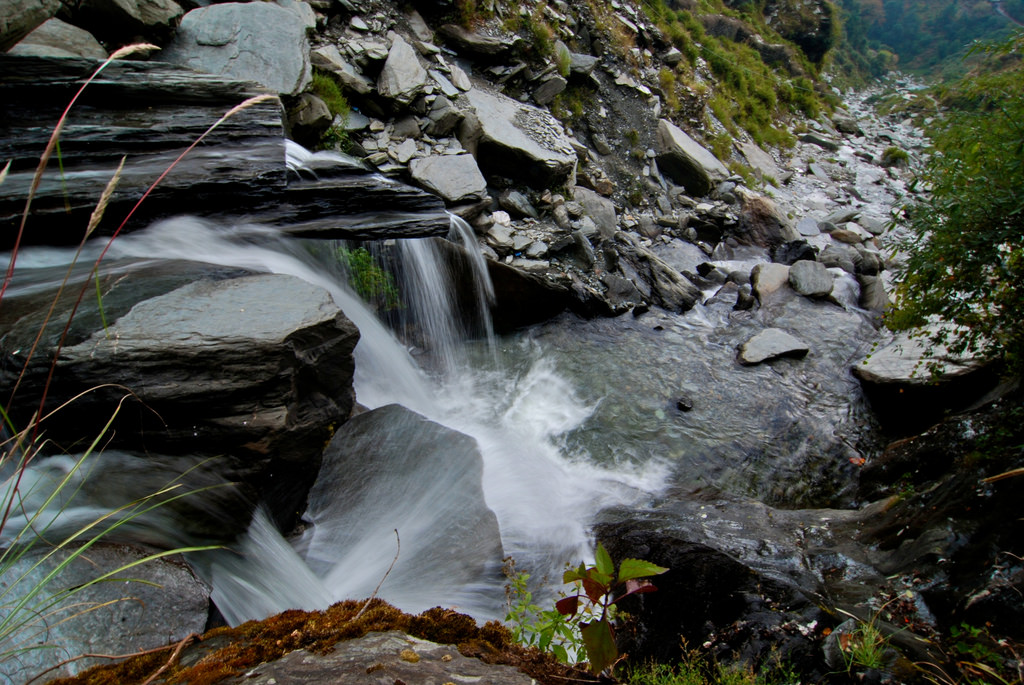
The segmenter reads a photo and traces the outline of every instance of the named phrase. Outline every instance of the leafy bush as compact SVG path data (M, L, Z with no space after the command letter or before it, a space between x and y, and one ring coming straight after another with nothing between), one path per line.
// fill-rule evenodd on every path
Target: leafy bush
M944 347L956 356L973 355L1005 362L1011 375L1024 373L1024 262L1024 123L1024 69L1021 62L1024 33L1009 41L985 50L998 69L972 75L958 84L962 107L953 111L933 131L934 151L919 180L930 192L926 198L904 207L897 218L906 224L909 232L897 245L908 256L897 272L897 307L886 318L890 327L897 330L915 329L937 319L958 325L932 327L927 335L934 350Z

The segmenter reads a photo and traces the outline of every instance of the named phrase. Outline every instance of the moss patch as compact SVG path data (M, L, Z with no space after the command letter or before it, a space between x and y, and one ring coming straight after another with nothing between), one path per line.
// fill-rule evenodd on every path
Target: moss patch
M356 618L365 601L342 601L323 611L287 611L261 621L251 621L234 628L224 627L209 631L187 648L154 682L173 684L208 685L242 673L262 663L277 660L289 652L302 649L315 653L327 653L338 641L357 638L374 631L399 630L418 638L456 646L464 656L479 658L486 663L512 665L544 684L563 683L571 679L587 678L585 672L571 669L547 654L515 644L509 631L500 623L493 621L479 627L471 617L447 609L433 608L417 616L408 615L379 599L373 599L363 614ZM51 681L56 685L113 685L147 681L171 660L175 645L164 650L131 658L116 664L94 667L74 677Z

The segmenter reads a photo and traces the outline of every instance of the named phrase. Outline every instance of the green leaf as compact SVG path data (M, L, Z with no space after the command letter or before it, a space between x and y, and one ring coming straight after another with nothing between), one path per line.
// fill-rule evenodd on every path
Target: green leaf
M555 644L551 646L551 651L560 662L568 664L569 662L569 657L567 651L563 645L559 644Z
M618 581L623 582L628 580L662 574L668 571L668 568L659 566L650 562L638 559L627 558L621 562L619 570Z
M592 673L597 676L608 667L615 663L618 657L618 651L614 641L614 636L610 623L604 618L581 627L581 633Z
M598 571L603 574L612 577L615 571L613 562L610 556L602 544L598 543L595 555L595 566Z

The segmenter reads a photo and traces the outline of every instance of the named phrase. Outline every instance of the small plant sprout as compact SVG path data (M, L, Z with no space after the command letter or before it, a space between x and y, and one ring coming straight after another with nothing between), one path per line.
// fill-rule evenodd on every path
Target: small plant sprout
M615 664L620 658L614 637L612 622L615 605L623 598L632 595L652 592L657 589L646 577L663 574L670 569L637 559L625 559L620 563L617 575L614 563L603 545L599 543L595 555L595 564L588 567L582 563L578 568L567 570L563 576L563 582L575 584L577 592L563 598L556 603L556 608L559 613L578 623L582 640L590 665L591 672L597 675Z

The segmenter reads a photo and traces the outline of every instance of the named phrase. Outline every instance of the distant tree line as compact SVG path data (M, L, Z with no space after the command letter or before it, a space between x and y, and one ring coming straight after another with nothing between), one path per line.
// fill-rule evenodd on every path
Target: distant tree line
M850 47L862 55L877 56L880 51L897 55L899 69L923 72L934 72L948 65L958 68L964 55L975 40L1006 40L1014 27L1013 18L1024 21L1024 0L838 0L844 16L847 41Z

